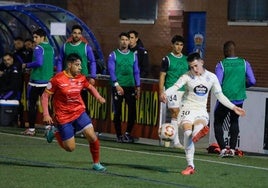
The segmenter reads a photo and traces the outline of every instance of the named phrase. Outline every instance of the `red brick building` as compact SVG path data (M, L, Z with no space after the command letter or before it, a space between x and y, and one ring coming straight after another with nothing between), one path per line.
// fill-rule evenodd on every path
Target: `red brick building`
M152 77L157 78L158 74L158 70L162 57L170 51L170 39L175 34L184 35L187 24L185 16L188 12L206 12L206 43L205 47L206 53L205 58L206 66L209 70L214 71L215 63L223 57L222 49L223 43L227 40L234 40L237 45L237 55L245 58L251 63L256 75L258 87L268 87L268 63L266 63L268 56L267 50L268 50L268 26L246 26L228 25L228 0L166 0L158 0L158 14L154 24L130 24L120 23L119 13L120 9L120 0L104 0L100 1L88 0L80 0L78 1L70 1L67 5L67 9L72 12L85 22L93 32L95 36L98 40L102 48L105 58L115 48L118 46L117 39L118 34L122 31L127 31L133 29L138 31L143 42L149 53L150 62L152 65Z
M258 24L254 24L231 25L228 21L228 0L157 0L157 17L153 24L125 23L120 23L120 0L103 0L99 1L93 0L65 1L67 0L58 1L50 0L35 0L31 1L19 0L16 2L33 3L49 3L69 10L86 23L94 34L98 41L106 58L110 52L118 46L117 36L120 32L132 29L136 30L140 33L140 37L148 51L151 65L151 77L158 78L159 67L162 57L170 51L170 40L173 35L178 34L183 35L187 38L187 29L188 25L187 14L194 12L204 12L206 16L205 28L206 32L205 53L204 57L207 69L214 71L215 64L223 57L222 47L224 42L228 40L235 40L237 47L237 55L246 58L251 64L254 70L257 80L257 87L268 87L268 63L266 63L268 56L267 49L268 51L268 21ZM254 2L258 5L261 1L254 1L244 0L243 2ZM267 7L267 3L263 0L263 4ZM238 0L234 0L231 2L238 2Z

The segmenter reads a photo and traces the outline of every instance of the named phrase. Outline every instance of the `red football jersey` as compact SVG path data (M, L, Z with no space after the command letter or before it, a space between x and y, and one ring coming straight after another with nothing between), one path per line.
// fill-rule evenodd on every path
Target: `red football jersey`
M81 74L75 77L71 77L67 75L65 71L64 71L57 74L52 78L47 87L46 90L48 93L53 94L53 98L52 99L55 116L56 121L60 124L64 124L72 121L78 118L85 110L85 106L80 93L83 88L88 88L90 84L84 75Z

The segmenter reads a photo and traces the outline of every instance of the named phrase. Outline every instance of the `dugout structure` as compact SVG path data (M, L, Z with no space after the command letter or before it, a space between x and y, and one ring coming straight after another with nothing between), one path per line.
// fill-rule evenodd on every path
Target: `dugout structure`
M99 44L97 40L94 35L84 22L70 12L64 9L52 5L44 4L18 4L14 3L10 4L0 2L0 57L6 52L13 50L13 39L19 36L25 39L32 37L32 32L38 28L41 28L50 34L50 25L55 22L62 23L66 23L66 36L52 35L48 35L48 39L54 48L56 54L58 54L60 48L70 35L71 31L71 27L75 24L81 25L83 29L83 35L91 46L95 54L96 59L102 61L103 59L103 54Z

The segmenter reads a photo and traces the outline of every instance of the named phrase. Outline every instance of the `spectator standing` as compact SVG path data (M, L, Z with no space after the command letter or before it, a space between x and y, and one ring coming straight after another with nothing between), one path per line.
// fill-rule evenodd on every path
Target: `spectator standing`
M81 97L81 89L86 88L96 98L98 102L105 103L105 100L98 92L88 81L85 76L81 74L82 66L82 61L81 57L77 54L73 53L68 55L66 59L66 70L63 71L55 75L51 80L45 91L42 96L41 100L42 106L44 110L43 117L44 122L48 124L56 124L59 130L55 132L53 128L50 129L47 135L47 140L50 144L55 136L60 146L67 151L72 152L75 148L75 138L74 136L76 132L82 132L88 141L89 147L90 152L94 162L93 169L97 171L104 171L107 169L99 163L100 158L100 144L98 139L95 133L90 117L86 114L85 110L85 106ZM52 102L55 114L55 121L50 117L48 109L48 101L53 94L53 98Z
M195 149L194 143L198 141L208 133L209 129L207 125L209 121L209 116L207 112L207 100L210 90L211 90L216 97L223 105L232 110L239 115L245 115L245 112L242 108L238 107L229 101L227 97L222 93L222 90L218 80L215 74L204 69L203 65L204 63L200 56L200 54L195 52L191 54L187 57L188 64L189 62L190 71L181 76L174 85L161 94L161 100L166 101L169 94L171 94L180 88L185 86L187 91L182 101L182 107L179 114L178 120L183 128L184 132L184 144L186 159L188 165L185 170L181 171L181 175L190 175L195 173L194 157Z
M182 52L184 45L184 40L182 36L176 35L172 38L171 42L172 44L172 51L166 56L162 59L160 74L159 81L159 93L160 95L165 92L165 90L174 85L174 84L179 78L181 76L186 72L188 71L188 64L186 58L187 58ZM183 148L183 146L180 142L179 135L179 129L177 119L179 113L179 109L182 97L185 91L185 87L183 87L173 93L171 93L168 97L168 99L167 106L171 114L171 123L176 129L175 137L173 142L175 148Z
M255 85L256 81L253 71L249 62L242 58L236 56L235 51L236 44L232 41L228 41L224 43L223 49L225 58L217 63L215 71L219 81L222 87L223 94L233 103L237 106L242 108L244 100L246 99L246 88ZM214 113L214 130L216 139L219 145L221 150L220 155L222 157L231 156L235 156L235 148L237 144L237 140L239 133L239 116L231 110L223 105L217 101ZM229 113L230 123L229 131L230 139L230 146L226 148L226 144L223 137L223 122Z
M65 69L66 65L66 59L68 55L72 53L76 53L81 57L82 61L82 68L81 73L87 77L92 85L96 84L95 83L96 73L96 62L93 51L90 45L86 43L82 35L83 29L80 25L73 25L72 28L72 32L71 37L61 48L57 66L57 72L59 72ZM82 97L87 109L87 113L89 113L88 106L88 94L87 90L82 90ZM90 72L89 70L90 67Z
M125 32L121 32L119 36L119 48L110 53L108 60L108 69L112 83L112 92L114 108L114 124L117 137L117 142L134 142L133 138L131 134L135 122L136 114L136 98L140 98L140 76L139 72L137 56L132 52L128 49L129 43L129 34ZM122 104L124 98L128 106L128 119L126 131L124 135L122 135L121 125L122 117Z
M35 135L35 125L37 110L37 102L40 96L41 96L53 74L54 62L54 50L53 48L46 39L46 33L43 29L38 29L33 32L33 38L36 46L33 52L33 61L29 63L22 64L22 68L31 68L30 79L28 85L28 98L29 110L28 114L29 128L24 131L23 134L32 136Z
M133 30L130 30L128 33L130 37L129 50L135 53L136 53L138 59L138 63L140 71L140 77L143 78L147 78L149 75L150 64L149 63L148 51L145 49L137 31Z

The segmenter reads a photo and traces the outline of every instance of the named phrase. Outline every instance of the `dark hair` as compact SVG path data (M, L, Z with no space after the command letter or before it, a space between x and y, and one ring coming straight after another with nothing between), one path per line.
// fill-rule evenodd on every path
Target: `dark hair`
M226 42L225 42L223 46L223 50L225 58L226 57L228 57L232 55L232 51L234 54L234 50L235 46L236 46L234 41L230 40Z
M173 45L175 42L180 42L184 43L184 38L183 37L179 35L175 35L172 39L171 41Z
M19 39L19 41L23 41L23 38L21 37L16 37L15 36L14 41L18 41Z
M189 54L187 58L188 63L189 62L193 62L195 60L200 60L201 58L200 54L196 52Z
M129 34L126 32L122 32L119 34L119 38L121 38L123 36L127 37L128 38L129 38Z
M235 46L235 42L231 40L226 42L225 41L223 48L225 50L229 48L231 46Z
M76 53L73 53L69 54L66 58L67 63L72 63L79 59L81 61L82 61L81 57Z
M4 55L2 57L2 58L6 56L9 56L13 58L14 60L14 56L13 53L9 52L8 52L4 53Z
M42 29L38 29L34 31L33 30L33 34L35 34L41 37L46 37L46 32Z
M76 29L78 29L82 32L83 32L83 28L79 25L75 24L77 25L73 25L72 27L72 31Z
M134 30L129 30L131 31L128 31L129 36L130 34L134 34L136 38L138 37L139 33L138 32Z
M34 41L30 38L28 38L24 40L24 42L28 42L28 41L33 43Z

